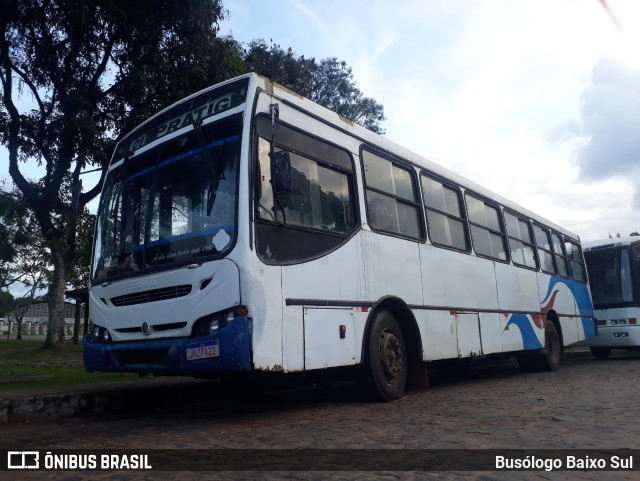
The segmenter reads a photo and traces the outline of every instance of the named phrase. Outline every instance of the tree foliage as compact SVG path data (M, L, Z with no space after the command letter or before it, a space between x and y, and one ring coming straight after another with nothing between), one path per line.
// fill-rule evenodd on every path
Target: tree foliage
M355 88L351 67L333 57L317 62L260 41L252 42L246 53L234 39L219 36L219 22L227 15L220 0L182 0L178 2L159 0L0 0L0 141L9 151L9 171L36 223L51 272L48 279L50 323L46 345L63 344L64 292L70 279L81 279L88 274L77 271L77 260L82 257L87 267L90 248L79 240L79 233L88 239L92 220L87 216L86 205L98 195L113 147L119 138L158 110L183 97L207 86L248 71L256 71L375 131L381 132L380 124L384 119L382 106ZM82 175L88 169L97 169L103 174L96 184L83 190Z
M385 119L383 106L372 98L364 96L355 84L351 67L334 57L317 61L313 58L296 55L291 48L285 49L274 43L268 45L262 40L255 40L249 44L245 57L248 70L254 71L300 94L377 133L384 133L381 124Z
M225 15L220 0L183 0L179 2L156 0L3 0L0 12L0 79L2 102L0 109L0 140L8 149L11 176L37 220L42 236L50 253L54 273L49 294L50 327L47 345L63 343L64 290L67 278L77 256L76 236L80 215L88 202L99 193L101 181L86 191L81 190L80 174L88 167L98 167L104 173L116 139L152 113L184 95L242 72L242 62L237 42L218 36L218 23ZM40 178L32 179L25 175L25 166L34 162L40 166Z
M27 309L34 301L37 292L46 287L46 277L50 274L49 263L49 252L43 242L33 215L24 202L20 191L8 192L0 191L0 309L4 315L8 316L10 321L17 321L17 338L21 338L22 318ZM21 294L16 297L9 291L13 288Z
M11 264L16 259L18 247L25 244L29 241L27 230L26 215L26 210L24 205L20 200L18 195L0 190L0 272L6 271Z

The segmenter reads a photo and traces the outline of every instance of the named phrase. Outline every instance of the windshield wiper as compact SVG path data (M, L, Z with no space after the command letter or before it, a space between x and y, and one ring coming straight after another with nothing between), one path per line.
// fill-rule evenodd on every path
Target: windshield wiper
M200 147L205 151L212 166L212 171L209 180L209 184L207 194L207 204L206 215L210 217L217 194L220 181L225 179L224 173L217 170L215 166L216 162L212 155L210 150L207 146L202 129L202 119L198 118L193 121L194 130ZM220 155L224 158L224 155L227 144L226 138L222 146L222 150Z

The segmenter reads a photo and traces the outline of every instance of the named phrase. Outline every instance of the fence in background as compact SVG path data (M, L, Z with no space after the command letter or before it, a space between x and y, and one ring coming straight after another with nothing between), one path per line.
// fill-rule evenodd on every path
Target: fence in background
M46 336L48 329L48 323L44 322L22 322L22 335L41 335ZM18 328L17 322L14 321L10 322L6 320L0 320L0 335L5 336L16 337ZM73 336L74 332L74 323L66 321L64 327L65 336ZM80 336L84 335L84 326L80 324Z

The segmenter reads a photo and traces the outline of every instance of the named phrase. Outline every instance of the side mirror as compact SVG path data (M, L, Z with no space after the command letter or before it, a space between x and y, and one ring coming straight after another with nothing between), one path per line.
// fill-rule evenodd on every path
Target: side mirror
M275 193L278 194L291 193L291 164L289 152L285 151L271 153L270 163L271 171L271 181Z

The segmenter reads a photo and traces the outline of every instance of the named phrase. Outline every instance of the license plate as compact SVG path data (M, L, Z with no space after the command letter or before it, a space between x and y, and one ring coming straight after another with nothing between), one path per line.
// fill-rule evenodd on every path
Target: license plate
M186 357L187 361L200 359L215 358L220 357L220 351L219 340L213 340L195 344L191 344L187 345L186 350Z

